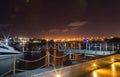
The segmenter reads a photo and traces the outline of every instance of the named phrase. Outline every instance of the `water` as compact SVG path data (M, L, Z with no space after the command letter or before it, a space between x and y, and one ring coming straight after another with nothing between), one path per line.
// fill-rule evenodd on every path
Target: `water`
M18 60L17 59L17 63L16 66L17 64L16 68L24 70L29 70L38 68L44 65L45 63L45 58L39 61L33 62L25 62ZM24 57L23 60L27 60L32 61L39 59L44 56L45 56L45 52L44 51L42 52L33 53L27 52L29 53L24 53Z
M98 69L83 75L79 76L80 77L120 77L120 62L116 62L112 64L103 68Z
M32 61L36 60L40 61L30 62L25 62L18 60L17 63L17 67L15 67L23 70L30 70L38 68L40 68L40 67L45 65L46 63L46 59L49 59L46 57L42 59L43 60L38 60L40 59L41 58L45 56L46 56L46 51L43 51L39 52L32 52L34 53L29 52L24 54L24 56L23 60L27 60ZM50 56L50 63L53 64L54 64L55 61L55 64L62 64L65 58L69 56L66 56L62 58L56 58L52 56ZM48 52L53 55L54 53L55 52L56 52L56 56L66 55L62 52L58 52L57 50L52 50ZM46 64L46 66L47 66L47 65Z

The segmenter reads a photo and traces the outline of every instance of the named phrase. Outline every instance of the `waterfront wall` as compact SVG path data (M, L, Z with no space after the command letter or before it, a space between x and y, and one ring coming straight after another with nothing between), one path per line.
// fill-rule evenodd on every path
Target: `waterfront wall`
M97 59L82 63L70 66L64 67L65 68L60 68L56 70L58 74L60 72L62 76L63 77L77 77L81 75L91 71L98 68L108 65L112 63L118 59L120 59L120 54L115 54L117 55L113 55L104 57ZM55 70L51 70L53 71L48 71L38 74L30 76L32 77L56 77L56 73ZM96 66L93 65L96 64Z

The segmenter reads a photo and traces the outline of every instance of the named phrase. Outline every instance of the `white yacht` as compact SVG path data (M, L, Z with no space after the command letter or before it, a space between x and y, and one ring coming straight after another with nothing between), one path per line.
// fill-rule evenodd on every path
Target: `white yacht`
M21 53L15 50L15 49L9 46L4 44L0 44L0 55L5 55L16 54Z

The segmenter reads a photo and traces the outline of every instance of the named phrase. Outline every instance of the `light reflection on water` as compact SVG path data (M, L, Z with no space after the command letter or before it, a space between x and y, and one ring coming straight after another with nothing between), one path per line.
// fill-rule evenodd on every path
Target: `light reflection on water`
M78 77L120 77L120 62L115 62L117 63L114 63L110 65L103 68L97 69L91 72L84 75Z

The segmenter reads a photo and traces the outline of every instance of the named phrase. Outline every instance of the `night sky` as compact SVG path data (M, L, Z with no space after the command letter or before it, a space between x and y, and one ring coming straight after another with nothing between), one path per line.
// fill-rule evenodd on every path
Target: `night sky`
M120 36L120 0L0 0L0 34L11 34L11 36L24 36L42 38L70 38L81 37L85 37L106 36L104 37L113 36Z

